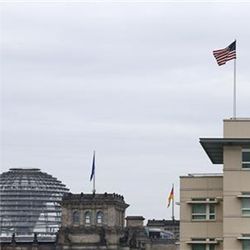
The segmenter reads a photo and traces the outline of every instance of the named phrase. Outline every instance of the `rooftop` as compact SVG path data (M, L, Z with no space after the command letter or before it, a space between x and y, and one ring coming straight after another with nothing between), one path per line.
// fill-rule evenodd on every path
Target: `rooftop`
M92 204L116 204L121 206L128 207L129 205L125 203L124 197L121 195L114 193L108 193L104 192L106 193L86 193L88 194L82 193L78 194L66 193L63 197L61 204L62 206L66 205L79 204L89 205Z
M248 118L240 117L242 118L238 117L236 118L224 119L224 121L237 121L235 122L240 121L245 121L249 122L250 120L249 116Z
M144 220L146 219L142 216L128 216L124 219L129 220Z
M159 220L151 219L153 220L148 220L147 226L166 226L168 225L173 226L171 225L179 226L180 222L179 220Z
M180 178L191 178L189 177L196 178L208 178L212 177L210 178L219 177L223 177L223 174L221 173L191 173L189 174L184 176L180 176Z

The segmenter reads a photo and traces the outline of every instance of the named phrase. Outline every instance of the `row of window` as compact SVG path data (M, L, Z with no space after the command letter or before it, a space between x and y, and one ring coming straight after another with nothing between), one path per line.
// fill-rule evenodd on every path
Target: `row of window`
M216 218L216 211L215 204L213 203L194 203L196 204L192 204L192 220L198 220L196 221L203 220L215 220ZM245 216L250 216L250 197L244 197L242 198L241 199L241 207L242 215ZM197 202L200 200L200 202L202 202L207 199L192 199L192 200ZM211 202L211 199L207 200L209 201L210 200Z
M86 225L91 224L93 219L92 217L92 213L90 211L86 211L84 214L84 224ZM98 211L96 214L95 219L95 223L99 224L103 224L104 215L102 211ZM78 211L74 211L72 215L72 220L73 224L80 224L80 212Z
M210 202L215 199L198 199L196 198L191 200L196 202L198 203L192 203L192 220L197 221L211 220L215 220L216 218L216 204ZM245 216L250 216L250 197L241 197L241 207L242 215ZM194 250L216 250L216 246L215 244L197 243L191 244L191 249ZM243 149L242 152L242 168L245 169L250 169L250 149ZM243 240L242 243L242 250L250 250L250 240ZM208 201L207 203L203 201ZM201 201L201 203L197 202Z

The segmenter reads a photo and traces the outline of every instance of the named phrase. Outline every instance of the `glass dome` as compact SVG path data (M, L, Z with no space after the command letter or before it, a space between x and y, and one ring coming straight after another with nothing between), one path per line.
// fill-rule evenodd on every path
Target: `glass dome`
M61 200L64 193L69 191L68 190L65 185L55 178L48 174L40 171L40 169L35 169L13 168L6 172L2 173L0 176L0 220L1 236L6 236L14 234L19 235L24 235L36 233L52 234L57 232L60 226L61 220L61 208L59 203Z

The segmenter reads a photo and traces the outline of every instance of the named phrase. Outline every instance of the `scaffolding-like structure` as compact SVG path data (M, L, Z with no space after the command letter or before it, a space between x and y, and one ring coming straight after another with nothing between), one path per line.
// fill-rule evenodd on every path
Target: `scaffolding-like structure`
M59 203L61 200L64 193L69 191L68 190L65 185L60 181L48 174L40 171L40 169L32 168L27 169L23 168L11 168L9 171L5 172L0 175L0 237L8 237L14 234L17 236L31 235L35 233L42 235L55 234L59 229L61 222L61 207Z

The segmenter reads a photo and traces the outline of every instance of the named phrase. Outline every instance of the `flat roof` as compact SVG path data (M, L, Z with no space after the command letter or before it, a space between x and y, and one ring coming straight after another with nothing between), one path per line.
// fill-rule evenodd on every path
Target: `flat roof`
M250 148L250 138L200 138L200 143L210 159L213 164L223 164L223 150L224 146L240 146Z
M219 177L223 176L223 173L187 173L189 174L181 177Z
M184 176L180 176L180 178L221 178L223 177L223 173L189 173L189 174Z

